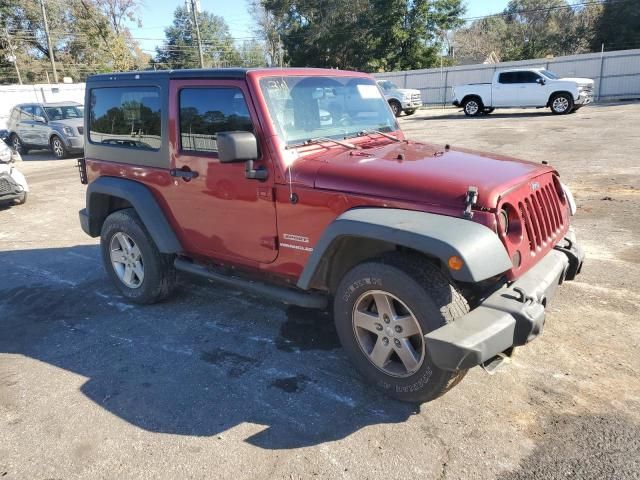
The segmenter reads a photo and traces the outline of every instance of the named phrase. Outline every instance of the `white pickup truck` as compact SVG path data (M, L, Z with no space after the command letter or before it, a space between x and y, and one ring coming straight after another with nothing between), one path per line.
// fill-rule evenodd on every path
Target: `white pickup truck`
M398 88L396 84L388 80L379 80L378 83L384 94L385 98L389 104L395 116L398 117L404 111L406 115L411 115L415 113L416 109L422 106L421 95L419 90L415 89L404 89Z
M592 102L594 81L586 78L561 78L544 68L530 68L495 71L492 83L480 83L454 86L452 91L453 95L453 106L462 106L464 113L468 116L476 116L493 112L495 108L522 108L533 107L540 108L549 107L554 114L565 114L574 112L583 106Z

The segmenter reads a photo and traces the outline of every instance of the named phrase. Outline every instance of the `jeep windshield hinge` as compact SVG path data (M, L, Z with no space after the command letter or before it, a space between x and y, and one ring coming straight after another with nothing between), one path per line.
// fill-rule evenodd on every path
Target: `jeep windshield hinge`
M465 201L466 207L463 213L464 217L469 219L473 218L474 212L473 214L472 207L477 203L478 195L478 188L475 186L469 186L466 195Z
M253 179L263 181L268 178L268 170L264 167L254 168L254 160L247 160L245 166L245 175L247 179Z

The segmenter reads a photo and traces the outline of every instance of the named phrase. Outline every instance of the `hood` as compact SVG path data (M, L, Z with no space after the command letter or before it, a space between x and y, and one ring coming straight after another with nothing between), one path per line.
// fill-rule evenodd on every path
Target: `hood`
M563 81L567 81L574 82L580 85L594 85L594 80L587 78L579 78L575 77L577 78L561 78L558 80Z
M468 186L476 186L478 190L478 207L495 208L501 195L528 179L552 171L550 167L507 157L462 149L445 150L444 146L407 142L390 144L380 147L342 152L328 157L326 150L322 154L318 154L303 163L314 163L314 188L369 196L452 207L464 206Z
M402 95L409 94L420 94L420 90L415 89L411 89L400 88L396 89L394 90Z
M57 120L53 120L49 122L49 126L57 126L64 127L66 126L76 128L84 126L84 118L70 118L72 119Z

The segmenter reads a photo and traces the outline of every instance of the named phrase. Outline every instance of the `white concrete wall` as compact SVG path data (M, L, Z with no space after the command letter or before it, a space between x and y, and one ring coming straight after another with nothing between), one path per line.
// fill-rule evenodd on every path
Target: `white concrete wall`
M479 82L490 82L496 70L508 68L531 67L544 67L564 77L582 77L595 79L595 101L603 101L633 98L640 98L640 49L596 53L519 61L503 62L496 64L481 64L407 71L389 72L375 74L375 78L392 80L401 88L414 88L420 90L424 105L449 105L451 101L451 86Z
M0 129L6 128L6 123L12 107L17 104L31 102L47 102L72 101L84 103L85 83L78 83L76 84L61 84L9 85L0 86Z

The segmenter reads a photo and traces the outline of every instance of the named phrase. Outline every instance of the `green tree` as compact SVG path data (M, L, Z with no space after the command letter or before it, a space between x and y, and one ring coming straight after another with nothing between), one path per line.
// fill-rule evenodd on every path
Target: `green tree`
M162 46L157 48L157 53L153 64L158 68L176 69L185 68L196 68L200 67L197 39L192 13L184 7L179 7L175 10L173 24L164 30L166 39ZM223 18L206 11L198 12L198 20L205 67L218 67L237 66L242 64L242 58L235 46L228 27Z
M372 71L430 67L439 62L438 57L442 47L440 32L456 27L461 23L460 17L465 10L460 0L262 0L262 7L279 21L277 29L286 53L286 61L293 66L311 66Z
M604 42L606 50L611 50L640 48L640 7L637 0L605 0L603 11L596 24L595 31L592 41L592 49L599 50Z

